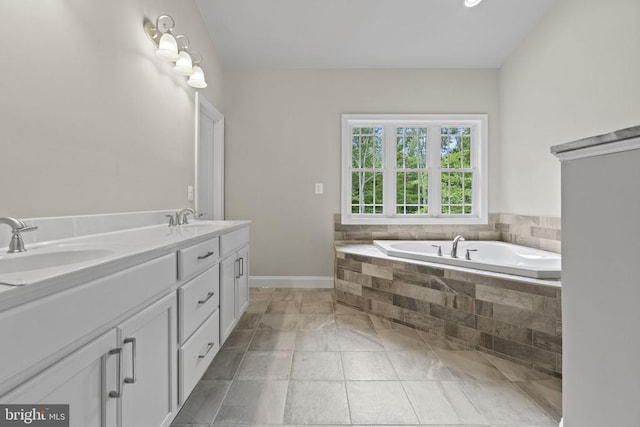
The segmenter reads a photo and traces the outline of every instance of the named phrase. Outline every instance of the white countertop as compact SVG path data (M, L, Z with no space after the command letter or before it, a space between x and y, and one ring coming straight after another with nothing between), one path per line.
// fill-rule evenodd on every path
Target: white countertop
M248 226L251 221L194 221L188 225L172 227L165 225L157 225L64 239L27 245L27 252L16 254L3 254L0 259L75 250L80 251L84 249L97 250L105 250L105 255L95 259L23 272L3 272L0 266L0 310L4 309L69 288L142 263L225 233Z

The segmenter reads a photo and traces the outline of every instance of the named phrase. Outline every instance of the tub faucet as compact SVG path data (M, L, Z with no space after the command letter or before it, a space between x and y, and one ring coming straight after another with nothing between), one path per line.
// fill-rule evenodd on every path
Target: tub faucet
M190 208L186 208L181 210L176 214L176 221L177 225L181 225L188 224L187 214L192 214L195 218L195 211Z
M0 217L0 223L9 225L12 229L12 235L7 253L17 253L26 251L23 240L20 234L21 232L32 231L38 228L35 226L28 226L21 220L10 217Z
M465 240L463 236L461 235L456 235L454 239L453 240L452 245L451 254L450 254L452 258L458 258L457 253L458 243L459 241L463 241Z

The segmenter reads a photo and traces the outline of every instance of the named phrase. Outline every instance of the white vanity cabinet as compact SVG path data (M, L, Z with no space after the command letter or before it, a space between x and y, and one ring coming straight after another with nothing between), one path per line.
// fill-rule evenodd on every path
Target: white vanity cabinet
M76 271L71 282L66 282L69 276L58 277L19 289L12 296L8 290L0 314L0 404L69 404L71 427L168 427L222 346L221 330L230 332L248 304L248 254L249 232L248 224L211 222L211 231L196 233L185 231L182 241L179 228L174 234L158 229L158 238L167 238L166 246L157 245L156 240L148 252L133 253L111 263ZM231 272L227 293L220 288L227 271L226 263L230 263ZM221 310L234 316L231 325L221 326ZM145 236L155 231L145 230ZM25 299L15 299L16 293ZM224 256L225 266L219 263Z
M249 266L249 229L246 227L221 236L220 243L220 252L223 259L220 263L220 338L223 344L235 327L248 306L249 298L248 282Z
M117 331L113 329L79 349L0 399L3 404L22 404L26 403L70 404L70 427L117 427L117 399L109 397L109 393L116 393L118 389L118 365L122 357L117 346Z
M119 343L121 350L122 365L121 380L122 394L120 398L121 406L121 426L164 427L169 425L174 417L177 406L176 402L177 390L177 356L176 352L177 306L175 293L171 293L123 323L118 327Z
M175 253L107 277L3 313L12 324L18 336L21 328L18 322L30 314L35 316L46 307L51 307L50 318L38 319L40 334L33 336L33 341L47 344L46 334L59 338L61 345L67 341L74 343L83 338L76 333L95 326L96 320L108 316L107 324L126 314L126 308L138 306L146 300L137 298L139 288L145 288L144 295L165 294L166 296L105 331L102 335L58 361L1 398L0 402L26 404L42 402L49 404L70 404L70 426L75 427L116 427L120 426L153 427L168 426L177 408L176 401L176 297L170 286L176 282ZM78 306L64 304L76 299ZM31 325L23 324L24 329L28 332ZM90 312L93 316L81 317Z
M186 281L178 288L179 312L179 323L178 321L180 347L178 351L179 363L179 403L183 404L212 361L220 348L219 331L220 296L219 285L219 239L217 237L179 251L179 275Z

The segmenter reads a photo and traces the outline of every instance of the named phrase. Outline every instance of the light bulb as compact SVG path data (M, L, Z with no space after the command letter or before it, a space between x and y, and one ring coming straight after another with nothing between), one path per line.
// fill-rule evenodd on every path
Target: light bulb
M194 72L192 64L192 60L189 54L185 51L181 51L179 54L179 58L177 59L175 67L173 68L176 73L182 75L186 76L190 76Z
M464 3L465 6L470 8L471 7L477 6L482 0L465 0Z
M197 65L193 67L193 73L190 77L187 83L192 87L197 88L206 88L207 84L205 81L203 70Z
M165 60L170 61L176 61L179 57L176 40L170 33L166 33L161 36L158 47L158 49L156 52L157 56Z

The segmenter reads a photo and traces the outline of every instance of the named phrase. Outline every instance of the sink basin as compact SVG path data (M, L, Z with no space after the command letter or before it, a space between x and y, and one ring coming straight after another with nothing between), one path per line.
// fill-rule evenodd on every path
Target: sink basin
M5 255L0 258L0 274L6 274L19 273L56 267L90 261L108 256L114 254L114 251L107 249L78 249L76 250L67 250L51 252L12 254Z

